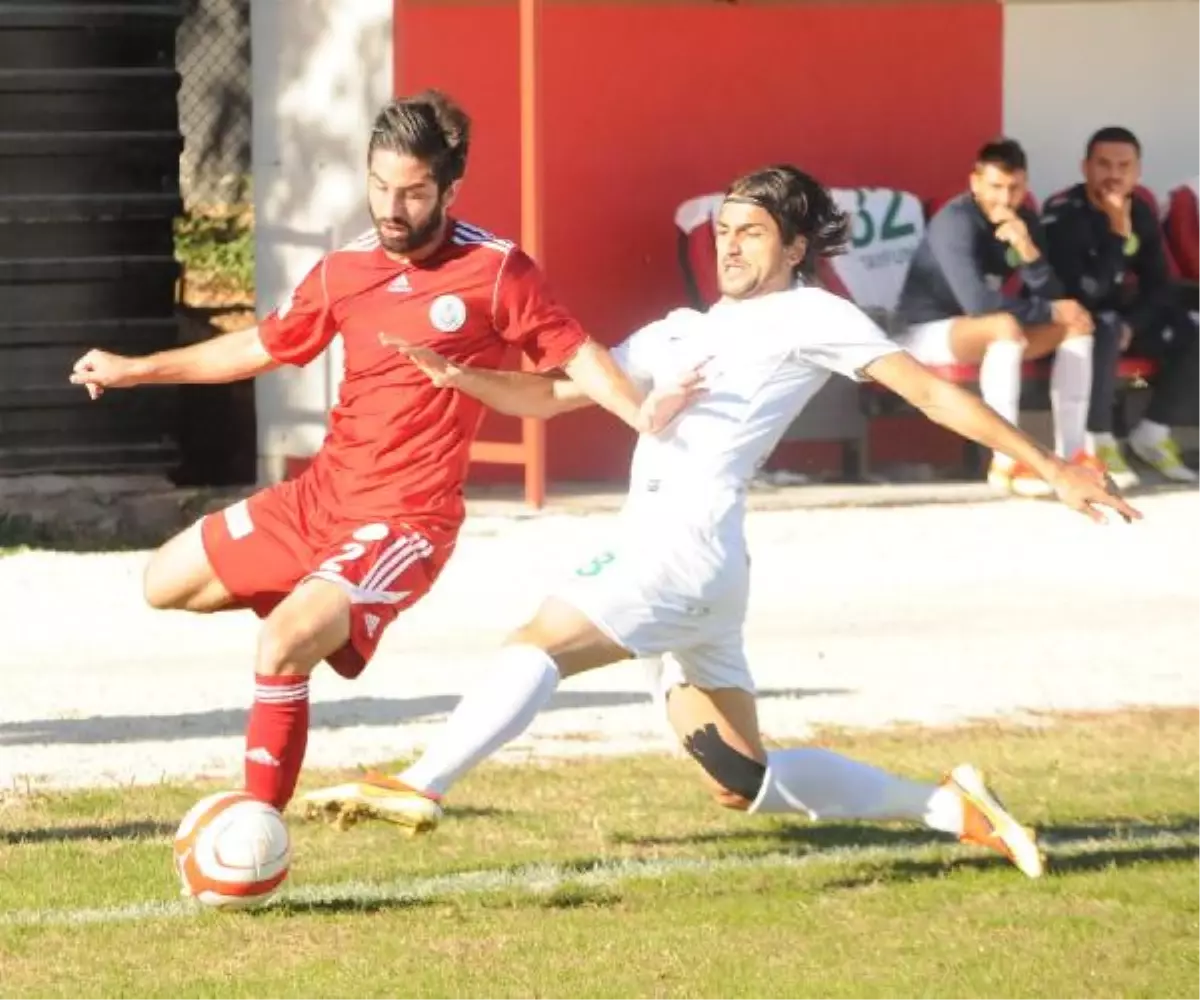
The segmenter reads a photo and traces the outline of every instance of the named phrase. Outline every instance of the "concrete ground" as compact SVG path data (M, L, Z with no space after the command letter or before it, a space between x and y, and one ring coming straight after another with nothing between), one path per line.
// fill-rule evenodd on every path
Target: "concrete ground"
M802 738L821 725L945 724L975 718L1154 704L1200 705L1198 666L1200 494L1193 490L1140 495L1144 523L1097 527L1055 504L993 499L979 484L919 484L900 487L804 486L754 493L748 529L755 561L747 641L760 692L763 729L774 738ZM7 627L0 653L0 792L51 786L106 785L205 774L238 778L245 711L251 697L256 620L246 612L203 617L149 611L139 599L144 552L75 553L35 551L0 558L0 598ZM514 498L477 499L458 551L434 592L389 630L376 662L352 684L323 669L314 680L310 765L350 766L408 754L425 742L464 689L489 669L489 657L506 630L522 620L559 578L604 544L617 494L558 495L545 512L533 516ZM643 664L627 664L564 683L552 705L506 757L626 752L663 748L662 725L647 697Z

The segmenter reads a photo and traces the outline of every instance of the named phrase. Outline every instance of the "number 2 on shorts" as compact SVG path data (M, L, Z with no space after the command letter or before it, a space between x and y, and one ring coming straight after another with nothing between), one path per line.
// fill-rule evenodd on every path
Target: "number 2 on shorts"
M328 573L341 574L344 565L362 556L366 551L366 547L356 542L344 543L341 552L331 557L321 564L320 570Z

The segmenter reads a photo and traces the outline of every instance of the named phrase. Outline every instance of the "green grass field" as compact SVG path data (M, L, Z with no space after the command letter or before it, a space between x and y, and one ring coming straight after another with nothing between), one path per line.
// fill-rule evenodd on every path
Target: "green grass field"
M344 832L292 820L296 863L280 901L259 914L198 913L178 900L169 839L180 816L211 784L9 797L0 802L0 992L3 996L710 997L1197 997L1198 795L1197 712L1167 710L1053 719L1033 729L989 724L960 729L828 734L826 745L912 775L932 775L963 759L981 764L1015 813L1041 828L1052 870L1045 879L1030 882L998 858L908 827L811 824L726 813L709 804L687 761L658 757L484 768L464 782L440 831L411 840L380 824ZM306 786L332 777L310 773Z

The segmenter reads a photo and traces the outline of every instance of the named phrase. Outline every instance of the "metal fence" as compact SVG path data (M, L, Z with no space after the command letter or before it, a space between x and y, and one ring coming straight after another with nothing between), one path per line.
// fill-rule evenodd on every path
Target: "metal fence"
M182 79L179 95L180 125L185 144L180 166L180 181L185 203L189 209L221 209L248 199L251 174L250 0L186 0L185 14L178 33L177 64Z

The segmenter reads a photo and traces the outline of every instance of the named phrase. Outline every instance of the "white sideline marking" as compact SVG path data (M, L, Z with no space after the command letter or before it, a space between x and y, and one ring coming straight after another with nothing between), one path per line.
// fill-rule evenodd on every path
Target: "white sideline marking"
M283 891L262 912L268 912L279 903L295 905L404 903L513 890L541 896L564 886L603 887L631 879L667 877L698 872L706 875L734 871L801 868L820 862L900 860L926 856L941 850L941 845L932 842L927 846L862 847L846 846L802 854L774 853L755 857L685 858L650 860L624 859L597 862L583 871L570 865L550 864L465 872L380 883L353 881L324 885L302 886ZM0 926L56 926L194 917L204 909L190 900L141 902L117 907L20 910L0 914ZM1197 847L1196 833L1154 832L1138 834L1136 827L1116 837L1058 841L1045 837L1041 844L1050 858L1068 858L1104 848L1120 847L1129 851L1166 847Z

